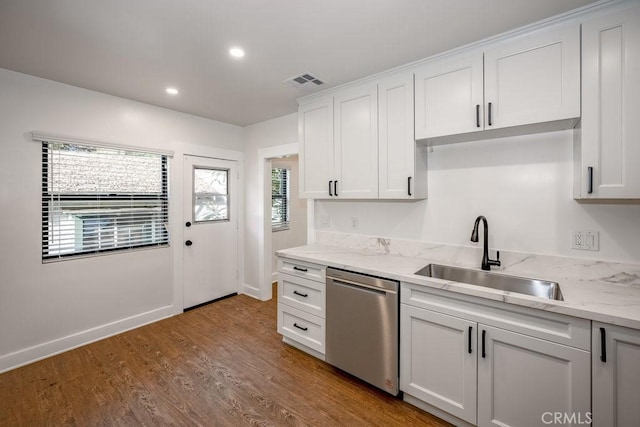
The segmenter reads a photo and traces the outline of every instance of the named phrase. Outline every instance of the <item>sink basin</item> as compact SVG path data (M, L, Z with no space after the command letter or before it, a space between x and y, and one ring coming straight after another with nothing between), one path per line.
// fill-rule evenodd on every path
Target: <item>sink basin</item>
M453 281L473 285L539 297L554 300L563 301L563 297L558 283L547 281L492 273L488 272L436 264L430 264L415 273L418 275Z

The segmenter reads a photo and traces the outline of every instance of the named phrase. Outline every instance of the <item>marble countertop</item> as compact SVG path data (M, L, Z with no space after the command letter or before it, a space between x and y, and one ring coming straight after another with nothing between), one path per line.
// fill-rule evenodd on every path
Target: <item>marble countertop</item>
M626 264L538 255L511 253L501 254L502 264L500 268L492 268L492 272L559 282L564 301L554 301L532 296L421 276L413 273L431 262L470 268L479 269L479 261L475 262L475 256L469 256L468 249L437 246L425 249L393 253L389 253L390 240L377 239L378 244L362 245L358 247L347 247L323 244L316 244L277 251L279 256L393 279L521 306L529 307L632 328L640 330L640 265Z

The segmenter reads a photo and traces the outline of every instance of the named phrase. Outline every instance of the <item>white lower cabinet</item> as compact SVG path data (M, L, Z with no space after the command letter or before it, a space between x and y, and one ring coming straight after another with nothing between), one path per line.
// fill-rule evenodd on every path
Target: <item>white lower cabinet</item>
M636 426L640 423L640 331L613 325L593 322L592 335L593 348L592 359L592 384L593 426L619 427Z
M590 418L590 353L585 351L516 333L479 324L480 344L478 363L478 426L540 426L549 425L561 413L563 425L576 425L585 424ZM567 418L574 422L566 422Z
M283 337L283 341L297 348L323 360L325 351L325 279L326 267L319 265L278 257L278 293L277 330Z
M589 338L584 332L588 331L589 321L570 317L546 313L539 315L532 311L520 311L510 306L502 312L493 301L483 310L482 302L476 305L472 298L462 296L460 300L446 298L442 292L423 293L412 285L403 284L401 310L400 385L406 400L424 402L427 410L434 408L436 415L454 416L447 420L457 425L500 426L546 426L561 416L565 425L581 425L590 419L591 389ZM549 335L549 340L523 334L529 329L537 335ZM569 331L570 336L559 338L559 329ZM510 323L517 332L505 329ZM577 347L561 344L556 341L568 342ZM469 311L469 304L474 304L474 308Z
M477 353L476 336L477 323L403 304L401 308L400 387L403 391L429 404L439 408L467 422L476 424L476 397Z

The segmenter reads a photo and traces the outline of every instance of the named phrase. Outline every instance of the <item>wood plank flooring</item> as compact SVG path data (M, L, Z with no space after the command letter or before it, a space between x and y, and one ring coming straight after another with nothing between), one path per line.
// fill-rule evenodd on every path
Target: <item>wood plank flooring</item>
M228 426L310 425L315 426L367 425L390 426L445 426L449 424L421 411L282 342L276 331L276 301L261 302L240 294L162 321L97 342L0 375L0 426L74 425L87 426L183 425Z

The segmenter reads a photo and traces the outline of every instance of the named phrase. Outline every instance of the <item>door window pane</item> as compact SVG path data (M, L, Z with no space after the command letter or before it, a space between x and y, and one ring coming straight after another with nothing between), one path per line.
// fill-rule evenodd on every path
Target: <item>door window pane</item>
M194 222L220 221L229 220L228 170L195 167L193 180Z

